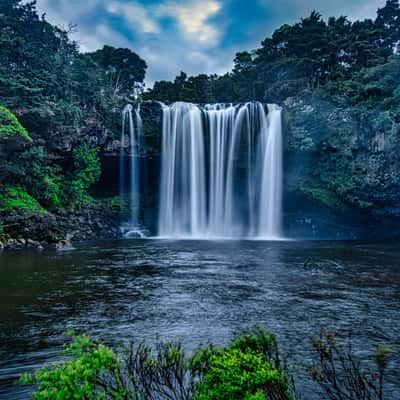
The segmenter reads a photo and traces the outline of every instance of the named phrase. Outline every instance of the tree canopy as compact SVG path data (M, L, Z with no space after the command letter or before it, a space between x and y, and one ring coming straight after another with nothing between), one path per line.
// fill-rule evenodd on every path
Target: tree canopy
M38 17L35 0L27 3L20 0L0 0L0 103L19 115L24 125L34 135L43 136L60 128L73 129L82 125L85 117L92 114L107 125L109 112L126 101L126 97L132 95L135 82L143 82L147 65L139 56L130 50L104 46L101 50L91 53L79 53L78 44L69 37L72 27L67 31L48 23L44 16Z

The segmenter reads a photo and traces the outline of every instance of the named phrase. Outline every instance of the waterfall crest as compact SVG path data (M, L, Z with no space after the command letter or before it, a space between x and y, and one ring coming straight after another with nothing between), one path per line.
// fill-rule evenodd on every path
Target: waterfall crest
M282 214L282 140L281 109L275 105L270 105L266 108L262 103L254 102L241 105L223 104L206 105L202 107L191 103L178 102L168 106L162 104L163 118L162 135L161 180L159 208L158 233L160 237L177 238L197 238L201 239L246 237L273 240L282 238L281 224Z
M126 199L128 192L129 196L130 218L121 228L125 237L142 237L144 236L140 226L139 218L140 200L140 177L139 170L140 166L139 161L139 149L143 148L143 143L144 137L142 120L140 114L140 105L134 110L132 105L128 104L124 108L122 112L121 147L120 150L120 193L121 199ZM129 146L129 184L126 180L125 150ZM126 142L128 139L128 145Z

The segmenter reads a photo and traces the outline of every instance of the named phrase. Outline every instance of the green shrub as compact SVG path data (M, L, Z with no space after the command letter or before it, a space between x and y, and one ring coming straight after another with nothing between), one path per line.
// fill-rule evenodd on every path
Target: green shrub
M59 208L62 204L63 192L63 185L64 178L60 165L49 163L46 150L43 146L33 146L22 152L18 160L19 172L15 179L22 183L34 197L42 204L52 210Z
M61 208L74 208L83 203L87 202L91 199L88 193L89 188L99 179L101 172L101 167L97 148L90 148L88 144L84 142L78 146L73 151L73 167L71 172L65 173L61 167L53 161L49 160L46 150L43 146L31 146L25 149L14 159L2 164L0 170L6 183L11 182L23 188L25 192L35 199L44 207L52 211Z
M199 393L194 399L201 400L260 400L268 399L265 393L280 393L285 394L288 389L288 379L278 370L274 368L272 362L265 359L262 354L251 349L247 349L243 351L234 348L225 350L213 355L210 360L209 367L199 387Z
M28 384L37 384L38 388L33 395L33 400L61 399L97 399L102 398L138 400L158 400L162 399L179 400L289 400L290 382L287 373L276 366L279 355L274 336L258 326L235 339L227 348L219 348L212 346L199 348L190 358L186 356L181 343L160 343L153 349L143 344L135 348L131 346L119 357L111 350L101 344L92 342L87 336L78 336L66 349L71 359L39 370L33 375L26 375L21 378L22 382ZM271 359L267 354L274 354Z
M355 399L384 400L384 378L387 371L391 355L391 350L386 346L380 346L372 356L375 366L374 370L362 363L354 354L351 343L343 344L338 338L335 332L322 332L319 338L312 338L312 344L314 351L313 364L308 367L308 371L311 377L318 385L325 397L330 400L347 399Z
M102 399L150 400L289 400L297 398L292 378L283 364L275 336L260 326L255 326L235 338L228 346L223 348L210 345L200 348L189 357L186 356L181 344L172 342L160 343L153 349L143 343L136 347L132 344L119 356L101 343L91 341L87 336L76 336L70 345L66 346L67 361L40 368L34 375L23 375L20 382L36 385L36 390L33 394L33 400ZM390 364L391 350L386 346L378 347L372 358L375 363L375 370L365 369L353 352L350 344L344 347L336 341L336 334L327 332L312 340L314 351L313 364L306 369L326 398L331 400L346 399L358 399L383 400L384 377Z
M291 383L288 372L282 361L276 337L264 328L260 326L256 326L244 331L234 339L233 339L227 348L221 349L211 346L201 349L195 353L191 360L191 367L199 377L200 382L197 386L196 400L240 400L248 400L275 399L286 400L291 399Z
M67 197L67 202L68 200L73 207L87 202L91 199L88 192L91 186L99 180L101 173L101 166L97 148L91 148L88 143L83 142L73 150L73 163L74 169L69 178L69 181L65 190Z
M114 399L122 398L118 393L109 393L106 387L102 387L99 383L99 377L103 372L118 369L119 361L114 352L103 344L93 342L87 336L76 336L72 344L66 346L65 351L66 355L72 357L70 360L59 363L52 366L46 366L40 369L33 375L23 375L20 380L24 384L37 384L38 386L33 395L33 400L47 400L94 399L104 399L108 393Z
M235 339L231 343L230 348L238 349L244 352L250 349L255 352L260 353L264 356L264 358L272 362L275 368L281 368L282 362L280 355L278 343L276 337L271 333L261 326L256 325L244 331Z

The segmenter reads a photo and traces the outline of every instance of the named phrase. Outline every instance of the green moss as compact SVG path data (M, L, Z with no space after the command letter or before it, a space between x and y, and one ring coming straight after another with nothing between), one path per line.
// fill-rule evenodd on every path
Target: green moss
M349 197L349 201L356 206L362 209L366 209L371 208L374 206L374 203L370 201L365 201L356 196L347 196Z
M124 212L128 212L129 210L129 200L120 196L116 196L108 200L107 203L107 207L111 207L112 210L119 213Z
M332 209L339 209L343 210L346 206L337 195L333 192L327 189L319 187L302 186L299 190L311 199L319 202Z
M37 213L46 214L47 212L38 202L38 201L31 196L25 191L21 188L17 187L7 187L4 192L0 194L0 211L5 212L9 212L16 209L21 209L28 210L32 212Z
M16 136L22 137L24 139L31 142L32 140L25 128L21 124L18 120L15 115L14 115L6 108L0 105L0 140L7 139Z

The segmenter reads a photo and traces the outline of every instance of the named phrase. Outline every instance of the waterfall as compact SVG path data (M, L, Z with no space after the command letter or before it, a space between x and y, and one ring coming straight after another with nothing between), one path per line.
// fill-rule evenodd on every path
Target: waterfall
M281 238L282 200L282 142L281 109L275 105L269 105L267 109L260 103L247 103L242 105L222 104L207 105L203 107L189 103L177 102L170 106L162 105L163 117L162 138L161 174L158 233L160 237L179 238L238 238L243 237L273 240Z
M133 106L129 104L122 110L122 125L121 138L120 161L120 191L121 199L125 199L127 191L129 194L130 217L128 222L122 226L122 230L127 237L142 237L143 235L139 221L140 195L140 179L139 149L143 147L143 125L140 113L140 105L136 109L133 116ZM126 133L128 133L129 143L129 185L127 188L126 180L125 155L126 141Z
M159 225L159 232L160 236L184 237L189 235L199 237L204 234L207 226L205 160L205 154L202 121L202 112L197 106L187 103L176 103L170 107L163 105L162 151L161 168L161 191Z
M273 238L281 235L282 193L282 150L282 134L281 109L275 105L268 105L268 127L261 128L262 147L262 170L259 220L258 231L259 238Z

